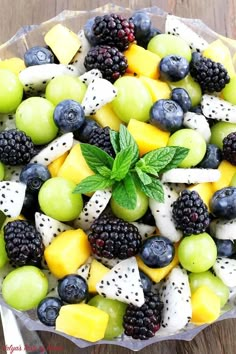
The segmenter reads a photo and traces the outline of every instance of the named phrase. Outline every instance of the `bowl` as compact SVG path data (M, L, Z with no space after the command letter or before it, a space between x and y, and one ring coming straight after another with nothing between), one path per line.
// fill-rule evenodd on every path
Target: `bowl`
M61 23L77 33L89 18L111 12L120 13L129 18L133 11L130 9L111 4L88 11L64 11L57 16L39 25L24 26L7 42L0 46L0 58L1 60L17 56L22 58L25 51L32 46L44 44L43 38L46 32L57 23ZM34 331L46 331L55 333L68 339L80 348L84 348L98 344L110 344L119 346L136 351L140 350L154 343L166 340L182 340L189 341L209 325L196 326L191 324L177 333L170 335L163 328L159 330L153 338L144 341L134 340L124 335L114 340L104 340L94 343L89 342L72 337L44 325L37 319L36 310L22 312L11 309L20 319L29 330ZM236 52L236 41L218 34L212 30L199 19L179 18L186 24L196 32L210 42L220 38L229 48L233 56ZM232 318L236 318L236 289L231 289L229 301L223 309L221 315L217 321ZM152 7L144 9L150 14L153 24L162 31L164 29L167 13L157 7ZM9 307L0 296L0 303L9 308ZM4 274L0 271L0 277L3 278ZM0 292L1 290L1 282L0 284Z

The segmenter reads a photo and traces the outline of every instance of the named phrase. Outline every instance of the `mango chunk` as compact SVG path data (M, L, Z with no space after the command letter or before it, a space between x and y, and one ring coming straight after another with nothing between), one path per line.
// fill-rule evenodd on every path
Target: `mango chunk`
M215 182L212 182L213 191L216 192L216 191L225 187L228 187L234 174L236 173L236 166L234 166L227 161L225 160L223 160L218 167L218 169L221 173L221 176L219 180Z
M112 109L112 108L111 104L108 103L99 109L94 115L90 117L95 120L97 123L103 127L109 126L112 129L116 131L119 131L120 124L124 124L123 123L114 112Z
M68 230L63 232L56 237L52 242L45 250L44 254L46 262L50 270L55 277L61 278L69 274L75 273L78 268L83 264L84 264L91 254L91 250L87 235L82 229L78 229L74 230Z
M68 152L65 152L65 153L56 159L51 163L48 165L48 169L51 174L52 177L57 177L58 172L60 168L64 162L67 156L68 156Z
M129 122L128 126L128 130L133 137L137 144L139 148L140 156L144 155L146 153L155 149L167 146L168 141L170 134L169 132L165 132L154 126L145 122L138 121L132 118Z
M135 44L133 44L129 46L129 47L124 53L125 57L127 58L128 64L127 72L139 74L137 75L143 75L149 77L153 79L158 79L160 75L159 68L159 64L161 59L158 55L151 52Z
M75 55L81 47L81 42L77 34L72 31L68 28L60 24L57 24L48 31L44 37L45 42L51 49L61 64L69 64Z
M89 276L88 283L87 281L88 285L89 293L96 293L96 285L110 270L109 268L105 266L101 263L95 259L93 259L92 263L91 263Z
M193 185L192 185L186 189L190 189L188 190L193 191L199 192L198 193L203 201L206 205L209 211L210 209L210 201L214 193L214 192L213 188L212 183L208 182L204 183L201 183Z
M201 286L193 293L191 298L192 308L192 317L191 322L195 324L200 325L204 323L211 323L217 319L219 317L220 313L220 298L210 289L206 286Z
M4 61L0 61L0 69L6 69L11 71L17 75L24 69L25 69L25 65L23 60L21 58L15 57L11 57L13 58L2 60Z
M105 333L108 323L109 319L109 315L104 311L100 309L90 305L86 304L72 304L62 306L60 310L59 315L56 320L56 330L78 338L92 342L98 341L104 338Z
M152 97L153 103L161 99L169 99L171 94L171 90L167 83L159 80L155 80L145 76L139 76L140 79L144 84L149 91Z

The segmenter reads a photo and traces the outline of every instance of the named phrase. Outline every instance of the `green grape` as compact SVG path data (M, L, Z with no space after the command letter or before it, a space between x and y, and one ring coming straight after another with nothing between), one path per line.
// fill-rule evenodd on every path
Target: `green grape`
M223 147L223 139L229 134L236 131L236 124L225 122L218 122L211 127L211 133L210 144L214 144L218 146L221 150Z
M234 76L230 78L230 81L225 87L222 91L224 99L233 104L236 105L236 94L235 96L236 89L236 76Z
M224 284L220 278L214 275L209 271L204 271L206 272L197 273L193 273L189 274L189 278L190 288L192 293L197 290L200 286L206 286L210 289L218 296L219 296L221 303L221 308L225 305L228 300L229 296L229 288Z
M150 51L158 55L162 58L168 55L173 55L171 54L179 55L185 58L190 62L192 57L191 50L187 43L182 39L176 36L174 36L170 34L162 34L155 36L149 41L147 49Z
M150 94L148 90L141 80L137 78L133 77L126 76L118 79L114 84L117 89L118 93L116 98L112 102L112 107L117 116L123 121L127 123L133 118L139 121L145 121L149 120L149 112L152 105L152 99Z
M3 232L1 230L0 235L0 269L8 262L8 258L5 247L5 241L3 236Z
M114 215L126 221L131 222L137 220L143 216L146 212L148 208L149 203L149 199L148 198L141 190L137 190L137 200L135 209L128 209L119 205L114 199L112 196L111 201L111 208Z
M203 272L210 269L214 264L216 260L217 256L217 249L215 243L210 235L206 233L200 233L202 234L188 236L182 239L178 248L178 253L179 261L184 268L189 271L195 273Z
M188 155L186 157L179 165L178 167L186 168L196 166L203 158L206 152L206 143L202 136L196 131L192 129L180 129L171 135L168 141L168 146L181 146L189 149Z
M38 197L41 210L47 215L60 221L70 221L76 218L80 213L83 207L83 200L81 194L77 194L73 193L76 186L74 182L61 177L54 177L47 180L42 186L39 192L39 196Z
M123 327L123 316L124 316L127 305L119 301L105 298L99 295L98 295L94 297L88 302L89 305L94 306L108 313L109 317L109 320L107 328L105 334L104 339L112 339L122 334L124 330Z
M17 75L10 71L5 69L0 69L0 113L10 113L15 111L21 102L22 101L23 93L23 87Z
M34 144L46 144L53 140L57 136L58 128L54 122L53 115L54 109L54 105L49 101L41 97L32 97L23 101L19 106L16 112L16 127L20 130L24 131L32 140Z
M80 79L74 77L63 75L55 78L51 80L48 84L46 88L45 94L46 98L47 99L55 105L55 106L62 101L67 99L71 99L77 101L81 103L85 94L87 87Z
M38 268L34 266L24 266L14 270L9 273L3 281L2 286L2 292L3 298L8 305L18 310L26 311L35 308L42 299L47 295L48 287L48 280L44 273Z
M193 107L201 103L202 93L200 85L196 82L195 83L194 79L189 75L184 78L184 79L177 82L168 82L172 89L177 87L185 89L188 93L190 97L192 104Z
M0 181L4 180L5 174L5 167L3 163L1 161L0 164Z

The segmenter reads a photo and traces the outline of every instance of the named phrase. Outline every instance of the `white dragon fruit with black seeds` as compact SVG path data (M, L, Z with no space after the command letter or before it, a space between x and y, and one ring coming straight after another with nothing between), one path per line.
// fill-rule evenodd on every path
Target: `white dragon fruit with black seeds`
M155 233L156 227L154 226L149 225L138 222L129 222L132 224L136 227L137 227L138 231L141 236L142 240L144 240L153 234Z
M88 85L93 82L94 79L98 78L102 78L102 74L100 70L96 69L93 69L89 71L84 73L83 75L79 76L79 78L84 84Z
M41 271L44 273L48 280L48 290L47 297L58 297L57 287L58 283L58 279L48 270L45 270L45 269Z
M84 65L84 61L87 54L91 47L91 46L85 35L83 30L81 30L80 32L79 30L78 36L80 40L81 44L81 46L77 53L72 60L71 65L76 68L77 72L78 70L78 75L81 75L85 73L86 71L86 69Z
M211 136L211 132L209 124L207 121L207 120L204 115L200 115L192 112L188 112L184 114L183 126L197 131L203 138L206 142L207 143L209 143Z
M213 182L218 181L221 175L221 173L218 169L214 169L192 168L174 168L162 174L161 181L164 183L179 183L194 184L208 182Z
M233 241L236 240L236 219L226 220L228 219L216 219L212 221L210 225L210 229L211 235L218 239L225 240L227 240L228 239Z
M9 166L5 166L5 178L3 179L10 181L20 182L20 174L23 167L22 165L17 166L13 166L7 165Z
M223 282L226 286L231 287L235 287L236 285L236 260L234 259L229 258L225 257L218 257L216 260L215 264L213 265L213 269L215 273Z
M45 166L49 166L48 165L59 157L63 155L63 154L71 149L73 145L73 133L69 132L55 139L43 149L35 156L31 159L30 163L36 163L41 164Z
M201 107L203 113L206 118L210 119L214 119L231 123L236 123L236 105L234 105L218 97L206 94L202 96Z
M112 268L117 265L117 264L121 262L121 259L117 258L115 258L109 259L104 257L100 257L95 254L94 253L94 258L107 267L111 269Z
M187 272L183 269L178 266L173 268L163 283L160 292L160 298L164 305L162 316L162 328L171 333L177 332L182 329L188 324L191 319L192 315L191 298L191 294Z
M87 261L86 263L79 267L76 273L82 277L87 281L88 281L90 274L90 269L92 260L91 256Z
M96 291L102 296L111 299L117 300L125 303L132 304L136 306L140 307L145 303L144 295L137 262L135 257L132 257L122 261L111 269L102 279L96 286Z
M0 114L0 132L12 129L16 129L15 118L15 114Z
M23 206L25 195L26 189L26 185L22 183L13 181L1 181L0 184L0 210L8 217L16 217L20 215Z

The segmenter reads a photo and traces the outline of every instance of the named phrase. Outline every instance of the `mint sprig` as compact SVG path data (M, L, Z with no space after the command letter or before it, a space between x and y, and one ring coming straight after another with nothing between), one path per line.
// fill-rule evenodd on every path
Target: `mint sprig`
M137 201L137 188L141 189L148 197L160 202L164 202L164 192L162 184L158 176L168 170L177 167L180 163L188 154L188 149L183 147L175 146L165 147L154 150L146 154L141 159L139 156L139 150L137 144L125 126L121 124L119 132L110 130L110 139L116 155L114 159L101 149L95 146L88 144L81 144L81 151L88 165L95 174L84 179L75 188L74 193L79 193L84 194L107 188L111 188L113 197L117 204L128 209L135 209Z

